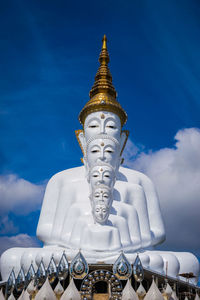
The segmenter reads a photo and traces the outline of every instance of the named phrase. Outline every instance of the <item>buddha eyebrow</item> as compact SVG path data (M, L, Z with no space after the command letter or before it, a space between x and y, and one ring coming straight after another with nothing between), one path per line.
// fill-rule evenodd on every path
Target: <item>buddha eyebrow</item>
M106 123L108 121L113 121L113 122L117 123L115 119L116 118L110 117L109 117L105 119Z
M95 121L99 122L99 118L95 117L93 117L93 118L87 121L86 124L87 126L90 122Z

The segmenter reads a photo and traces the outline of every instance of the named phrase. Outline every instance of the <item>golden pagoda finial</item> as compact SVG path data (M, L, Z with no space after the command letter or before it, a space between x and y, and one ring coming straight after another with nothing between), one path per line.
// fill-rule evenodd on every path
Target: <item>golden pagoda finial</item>
M102 48L100 53L99 60L100 65L95 77L95 81L93 86L89 93L90 99L86 104L80 113L79 120L83 126L86 116L89 114L96 111L110 111L117 114L120 118L122 126L124 125L127 119L127 114L122 108L120 104L116 99L117 95L116 91L112 83L112 76L109 69L108 65L109 61L109 56L107 48L107 39L105 34L102 41Z
M102 49L106 49L107 51L107 39L105 34L103 37L102 43L103 41L102 48Z

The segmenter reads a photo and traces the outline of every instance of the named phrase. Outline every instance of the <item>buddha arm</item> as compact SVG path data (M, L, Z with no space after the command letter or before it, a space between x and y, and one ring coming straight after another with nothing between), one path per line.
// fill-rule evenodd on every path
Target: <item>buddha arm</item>
M145 196L147 201L147 205L149 217L150 227L152 235L152 245L156 245L163 242L165 239L165 230L163 220L162 218L160 206L157 194L154 186L151 180L145 175L139 172L140 176L140 183L144 190Z
M139 184L128 183L127 186L128 186L127 201L127 202L132 204L135 208L137 212L139 221L139 226L141 234L142 247L146 247L151 246L152 242L149 219L148 212L147 203L145 195L144 190Z
M47 245L50 241L51 233L56 210L57 204L59 198L59 194L60 184L59 179L55 174L49 181L47 185L44 197L41 211L37 229L37 237Z

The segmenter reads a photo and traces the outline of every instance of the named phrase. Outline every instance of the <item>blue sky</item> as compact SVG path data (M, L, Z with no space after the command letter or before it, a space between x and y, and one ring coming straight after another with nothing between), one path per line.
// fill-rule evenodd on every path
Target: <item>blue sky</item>
M108 1L61 1L41 0L1 1L0 18L1 27L0 40L0 54L1 62L0 85L0 184L2 192L0 214L3 221L0 227L2 249L18 244L31 245L36 243L35 234L43 192L46 183L52 175L64 169L80 165L81 152L75 137L74 130L79 129L78 114L89 98L88 93L94 81L94 77L98 67L98 59L103 35L107 34L110 57L110 67L119 101L128 114L128 120L126 128L130 130L130 140L125 155L127 160L126 165L145 172L157 183L165 218L170 222L168 216L172 211L173 203L166 206L172 195L163 195L164 185L176 184L175 192L188 184L190 194L185 201L189 202L190 215L184 214L176 224L178 232L183 233L174 247L177 237L166 243L162 249L183 250L192 251L200 257L200 244L197 240L199 224L199 199L200 189L197 184L200 173L199 159L200 123L200 38L200 4L198 0ZM172 172L181 175L173 183L166 180L167 169L173 158ZM181 207L183 195L173 194L175 202ZM159 177L157 170L161 169L163 176ZM186 162L187 172L181 167ZM169 225L166 230L173 235ZM190 234L190 241L183 237ZM156 168L150 167L154 161Z

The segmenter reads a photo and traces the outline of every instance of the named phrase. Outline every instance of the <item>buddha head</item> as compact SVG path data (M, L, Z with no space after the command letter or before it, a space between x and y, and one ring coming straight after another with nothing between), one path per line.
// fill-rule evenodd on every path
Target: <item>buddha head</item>
M86 141L86 142L93 136L99 134L106 134L113 137L119 141L120 140L121 132L121 124L120 119L118 115L112 112L106 111L96 111L98 112L93 112L88 115L85 120L84 125L84 134Z
M87 177L88 181L92 187L95 186L99 186L97 185L103 184L111 188L113 188L116 179L115 170L111 165L104 162L99 162L95 164L94 164L90 169Z
M90 196L90 200L93 207L94 202L95 203L104 204L109 207L111 207L113 199L112 190L112 189L107 186L103 184L99 184L101 185L91 187L93 188Z
M92 209L94 221L96 223L102 224L100 225L105 225L107 222L109 215L109 207L107 205L98 203L99 202L95 202L93 206L93 211Z
M95 164L99 163L103 164L104 163L109 164L114 168L116 169L119 165L120 159L120 145L118 141L114 138L104 134L100 134L92 137L88 140L86 147L86 154L84 158L84 162L88 170Z

